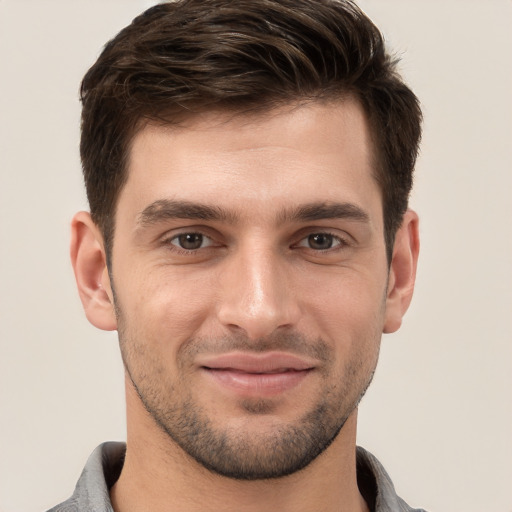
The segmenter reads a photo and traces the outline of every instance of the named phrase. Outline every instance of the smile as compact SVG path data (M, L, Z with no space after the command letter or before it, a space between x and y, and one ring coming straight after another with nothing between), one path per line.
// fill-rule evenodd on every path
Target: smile
M301 383L313 370L315 366L313 362L295 355L273 352L262 354L251 354L241 353L225 354L204 361L201 365L202 372L217 385L225 389L247 397L270 397L292 389Z

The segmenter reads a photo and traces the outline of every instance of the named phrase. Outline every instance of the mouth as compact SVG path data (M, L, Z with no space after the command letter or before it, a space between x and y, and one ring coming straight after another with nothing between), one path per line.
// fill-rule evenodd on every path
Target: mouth
M274 352L270 352L263 354L233 353L203 359L200 365L201 371L218 385L226 390L245 396L260 397L267 397L276 395L292 389L299 385L315 368L314 362L293 354Z

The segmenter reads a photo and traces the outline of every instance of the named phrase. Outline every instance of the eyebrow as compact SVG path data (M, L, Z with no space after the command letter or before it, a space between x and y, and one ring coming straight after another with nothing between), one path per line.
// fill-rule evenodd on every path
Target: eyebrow
M177 200L160 199L147 206L138 216L137 224L141 227L147 227L166 220L179 219L213 221L219 221L235 224L239 217L236 211L229 211L217 206L193 202ZM283 209L277 216L278 223L322 220L323 219L346 219L365 223L369 223L369 215L361 208L353 203L321 202L314 202L297 207Z
M152 203L143 210L138 216L138 224L144 227L163 221L173 219L205 220L208 221L224 221L234 223L236 216L229 212L216 206L211 206L193 202L162 199Z
M367 223L370 219L368 213L358 206L352 203L344 202L340 203L334 202L325 202L321 203L312 203L301 206L295 209L285 210L279 215L280 222L293 221L312 221L326 219L344 219Z

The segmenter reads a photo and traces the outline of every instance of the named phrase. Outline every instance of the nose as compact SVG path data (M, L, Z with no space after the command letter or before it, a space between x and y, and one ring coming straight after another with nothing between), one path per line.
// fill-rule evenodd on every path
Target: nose
M220 277L221 285L221 295L218 305L218 318L220 323L231 330L241 330L250 340L256 340L272 334L276 330L291 327L297 322L300 316L299 304L296 296L293 292L293 271L287 267L285 256L278 254L272 248L262 249L254 249L254 245L244 250L240 250L225 262L225 266Z

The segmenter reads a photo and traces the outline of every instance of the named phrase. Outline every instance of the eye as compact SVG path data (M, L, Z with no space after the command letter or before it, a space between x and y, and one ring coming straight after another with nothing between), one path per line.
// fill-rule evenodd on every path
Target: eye
M314 250L320 251L324 251L342 245L343 241L338 237L334 235L327 233L323 233L312 233L302 240L300 242L298 245L302 247L307 247Z
M212 245L212 240L208 237L200 233L195 233L182 233L171 238L170 241L171 244L178 247L183 250L192 251L207 247Z

